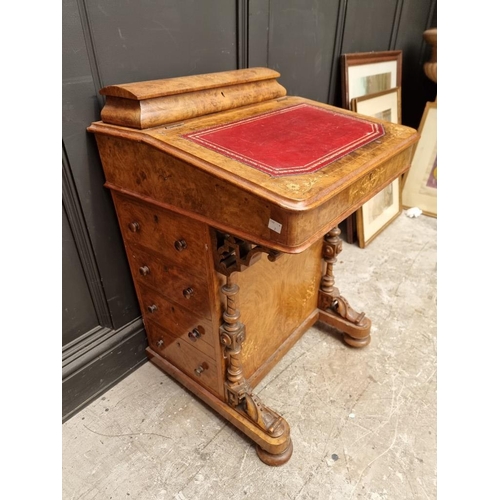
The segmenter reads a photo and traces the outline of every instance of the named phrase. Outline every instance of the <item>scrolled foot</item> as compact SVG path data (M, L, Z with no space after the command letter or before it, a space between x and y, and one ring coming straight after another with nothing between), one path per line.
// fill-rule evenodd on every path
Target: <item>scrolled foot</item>
M267 465L272 466L279 466L284 464L288 462L292 456L293 450L293 445L290 439L289 445L284 451L278 454L274 454L270 453L262 448L258 445L256 445L256 452L260 460Z
M371 326L371 320L365 316L363 317L363 321L358 324L355 324L337 314L337 313L330 310L319 310L319 320L335 328L343 333L345 343L353 347L358 347L358 348L367 346L370 342L371 338L370 334Z

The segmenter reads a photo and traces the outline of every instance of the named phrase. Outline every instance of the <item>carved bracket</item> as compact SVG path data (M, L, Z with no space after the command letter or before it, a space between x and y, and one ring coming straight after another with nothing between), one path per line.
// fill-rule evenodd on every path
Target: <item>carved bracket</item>
M351 308L347 300L339 294L339 290L334 287L334 292L326 293L321 290L319 291L318 304L318 308L325 311L329 309L355 325L361 324L366 316L364 312L359 313Z
M273 262L282 255L278 251L240 239L229 234L216 231L215 244L215 267L217 271L226 276L234 272L240 272L259 260L261 252L268 254L268 260Z
M282 436L285 432L289 432L289 428L287 422L280 415L264 405L256 395L247 392L245 395L245 404L244 408L247 415L263 430L270 436L275 438Z
M356 347L362 347L366 345L370 342L370 334L371 322L363 312L359 313L352 308L347 300L340 294L339 290L335 285L333 270L333 266L337 260L337 257L342 250L342 241L339 236L340 232L339 228L335 227L324 237L323 252L323 258L326 264L325 273L322 278L320 288L318 295L318 308L324 312L320 314L320 319L341 330L344 334L344 340L350 345Z

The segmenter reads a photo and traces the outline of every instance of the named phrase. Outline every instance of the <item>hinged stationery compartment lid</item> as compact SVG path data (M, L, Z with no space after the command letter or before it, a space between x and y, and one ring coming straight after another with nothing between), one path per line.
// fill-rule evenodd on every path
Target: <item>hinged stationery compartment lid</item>
M276 80L281 74L268 68L251 68L247 69L149 81L107 86L100 90L100 94L106 96L106 103L101 113L102 122L139 129L144 129L226 110L285 96L287 91Z

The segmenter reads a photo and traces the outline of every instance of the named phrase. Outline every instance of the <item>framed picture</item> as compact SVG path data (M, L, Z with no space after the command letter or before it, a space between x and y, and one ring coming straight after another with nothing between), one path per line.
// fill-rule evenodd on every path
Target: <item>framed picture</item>
M358 240L360 248L364 248L379 234L397 217L401 214L402 210L400 180L400 178L397 178L362 206L356 213Z
M356 213L356 222L359 247L364 248L397 217L402 213L401 187L400 178L397 178L362 206ZM352 110L361 114L396 123L401 123L401 88L397 87L389 90L352 99Z
M343 54L341 58L341 82L342 108L352 110L351 101L355 98L401 86L402 82L402 50L394 51L367 52ZM351 214L346 220L346 239L348 243L355 243L357 230L356 214Z
M419 128L420 138L414 151L409 171L404 177L402 198L403 208L419 207L423 213L430 216L437 217L437 102L427 102Z
M401 88L398 87L393 89L383 91L373 94L367 95L360 97L352 98L351 105L352 110L358 113L383 120L395 123L401 123Z
M401 87L402 77L402 50L390 51L359 53L343 54L341 58L341 74L342 106L346 109L350 109L352 99L363 96L377 93L397 87Z

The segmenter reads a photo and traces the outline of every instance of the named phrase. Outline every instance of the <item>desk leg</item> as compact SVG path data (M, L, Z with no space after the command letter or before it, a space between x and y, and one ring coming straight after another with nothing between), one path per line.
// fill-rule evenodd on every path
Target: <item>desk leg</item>
M326 269L321 281L320 289L318 299L318 307L320 311L319 320L324 322L334 327L343 332L345 342L349 345L355 347L363 347L369 344L371 339L370 335L371 321L366 317L364 313L359 313L352 309L346 299L340 295L338 288L334 286L335 282L333 272L333 265L337 260L337 256L342 250L342 241L339 236L341 230L336 226L324 237L323 254L323 258L326 263Z
M222 286L222 293L226 296L227 304L223 316L224 322L220 328L220 339L225 348L225 356L227 363L225 389L226 387L226 402L241 415L249 419L252 427L256 425L264 434L264 440L260 437L260 445L256 445L257 454L262 461L268 465L281 465L287 462L292 454L293 448L290 436L290 427L285 419L262 403L256 395L252 393L252 389L243 375L241 356L242 345L245 339L245 326L239 321L240 315L237 302L239 288L237 284L233 283L230 275L226 277L226 284Z

